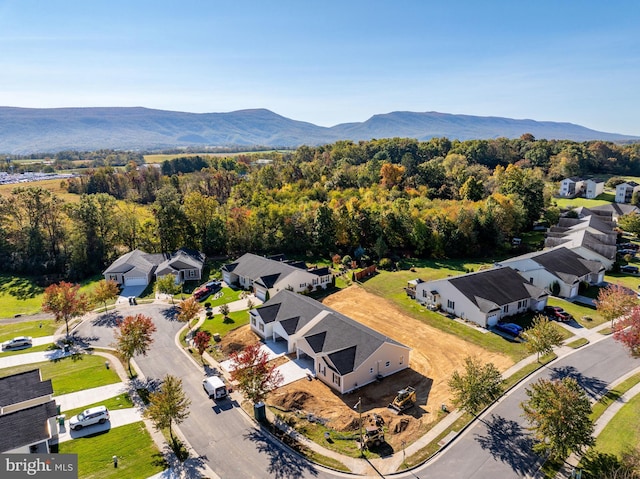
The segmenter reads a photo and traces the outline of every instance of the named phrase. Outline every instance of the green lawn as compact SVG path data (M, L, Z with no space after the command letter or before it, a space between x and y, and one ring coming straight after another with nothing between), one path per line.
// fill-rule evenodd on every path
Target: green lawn
M0 274L0 318L9 318L19 314L24 315L38 313L41 309L43 288L37 285L31 278Z
M636 446L640 440L640 429L638 429L638 417L640 417L640 394L636 396L620 409L620 410L608 424L597 438L595 449L600 452L605 453L610 453L619 456L626 448Z
M26 321L13 323L3 324L0 325L0 342L2 342L17 336L23 336L40 337L53 335L59 326L64 323L57 323L52 319L48 320L36 321Z
M162 455L153 442L142 421L111 429L106 432L60 443L58 452L64 454L77 454L79 462L79 479L118 479L122 478L133 479L144 479L160 472L166 468ZM118 456L118 467L114 468L112 459L114 455Z
M571 314L580 325L587 328L592 328L605 322L605 320L597 310L580 304L574 303L555 297L550 297L548 301L548 305L559 306ZM591 318L590 320L582 319L586 317Z
M62 411L65 415L67 419L89 408L97 406L102 405L106 406L109 410L114 410L130 408L135 407L132 401L127 393L123 393L119 395L99 402L91 404L85 405L81 407L66 411Z
M0 357L24 354L35 352L39 352L54 349L60 349L60 348L51 344L46 344L44 345L36 346L28 348L4 351L0 352Z
M244 291L240 289L233 289L228 287L224 287L215 295L211 295L202 302L203 306L206 303L210 303L212 307L221 306L219 305L224 304L238 300L240 296Z
M210 332L211 334L218 333L223 336L231 330L247 324L249 323L249 317L248 310L243 310L241 311L231 312L228 316L226 323L223 319L223 316L219 314L214 316L212 319L205 319L204 323L199 329L199 331L204 330Z
M43 379L52 379L54 394L59 395L119 382L120 378L114 370L105 368L105 359L101 356L85 354L72 356L56 361L51 361L22 365L9 368L0 369L0 375L5 376L33 369L39 368Z

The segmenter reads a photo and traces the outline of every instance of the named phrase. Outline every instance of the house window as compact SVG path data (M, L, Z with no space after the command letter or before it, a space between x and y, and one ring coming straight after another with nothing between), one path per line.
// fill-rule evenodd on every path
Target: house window
M340 386L341 382L341 376L340 376L335 373L333 373L333 378L332 376L333 383L337 385L338 386Z
M318 285L318 279L313 279L313 285Z
M450 300L447 300L447 308L454 310L455 308L455 302Z
M260 331L264 332L264 324L260 323L259 328Z
M306 287L306 283L301 283L300 286L300 288L304 288Z
M505 305L503 308L503 312L506 313L507 313L509 309L509 305Z
M386 361L385 363L385 367L390 367L390 361Z
M530 283L533 284L533 277L530 277L529 280Z
M318 368L319 368L318 371L319 373L326 377L326 367L322 365L319 365Z
M427 296L428 298L428 295L426 289L423 289L422 292L422 296L426 298Z
M255 328L256 324L256 320L255 317L252 317L251 319L251 323Z

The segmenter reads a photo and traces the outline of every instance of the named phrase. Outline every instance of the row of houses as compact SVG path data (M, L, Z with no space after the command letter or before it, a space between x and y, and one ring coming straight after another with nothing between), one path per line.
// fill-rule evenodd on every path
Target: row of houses
M588 199L593 199L603 193L605 184L604 180L600 179L585 179L578 177L571 177L561 180L559 191L559 196L569 198L573 198L579 196L583 196ZM629 181L616 185L615 203L631 203L633 194L640 191L640 184L633 181Z
M547 234L544 250L522 255L498 262L490 269L455 277L432 281L412 281L408 289L418 302L431 309L438 309L487 328L492 327L506 317L529 311L540 312L546 306L549 294L571 299L578 295L581 282L592 285L603 283L606 270L613 265L616 255L616 240L615 223L611 212L595 211L585 208L577 208L574 215L562 217L556 226L552 227Z

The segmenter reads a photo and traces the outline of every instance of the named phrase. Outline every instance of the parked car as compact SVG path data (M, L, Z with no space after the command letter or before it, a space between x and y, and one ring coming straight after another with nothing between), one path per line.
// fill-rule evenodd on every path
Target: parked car
M522 327L514 323L498 323L495 327L497 330L505 333L515 337L519 336L522 333L523 329Z
M199 287L193 292L193 296L199 301L203 300L210 295L215 293L222 289L222 284L218 281L211 281Z
M625 265L620 267L620 272L624 273L633 274L638 274L640 269L636 266L630 265Z
M73 430L79 430L84 427L96 424L103 424L109 420L109 412L106 406L99 406L90 408L77 415L72 417L69 421L69 427Z
M562 307L554 306L545 306L543 311L545 315L551 319L562 321L571 321L573 318L571 314L565 311Z
M13 339L6 341L2 343L2 349L4 350L25 347L32 347L32 337L22 336L14 337Z

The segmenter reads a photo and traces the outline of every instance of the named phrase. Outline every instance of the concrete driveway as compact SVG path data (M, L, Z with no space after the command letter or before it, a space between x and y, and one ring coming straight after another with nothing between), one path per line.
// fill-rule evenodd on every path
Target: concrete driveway
M120 295L116 301L116 304L128 303L130 297L139 297L147 287L146 285L141 285L139 286L126 286L121 290Z

